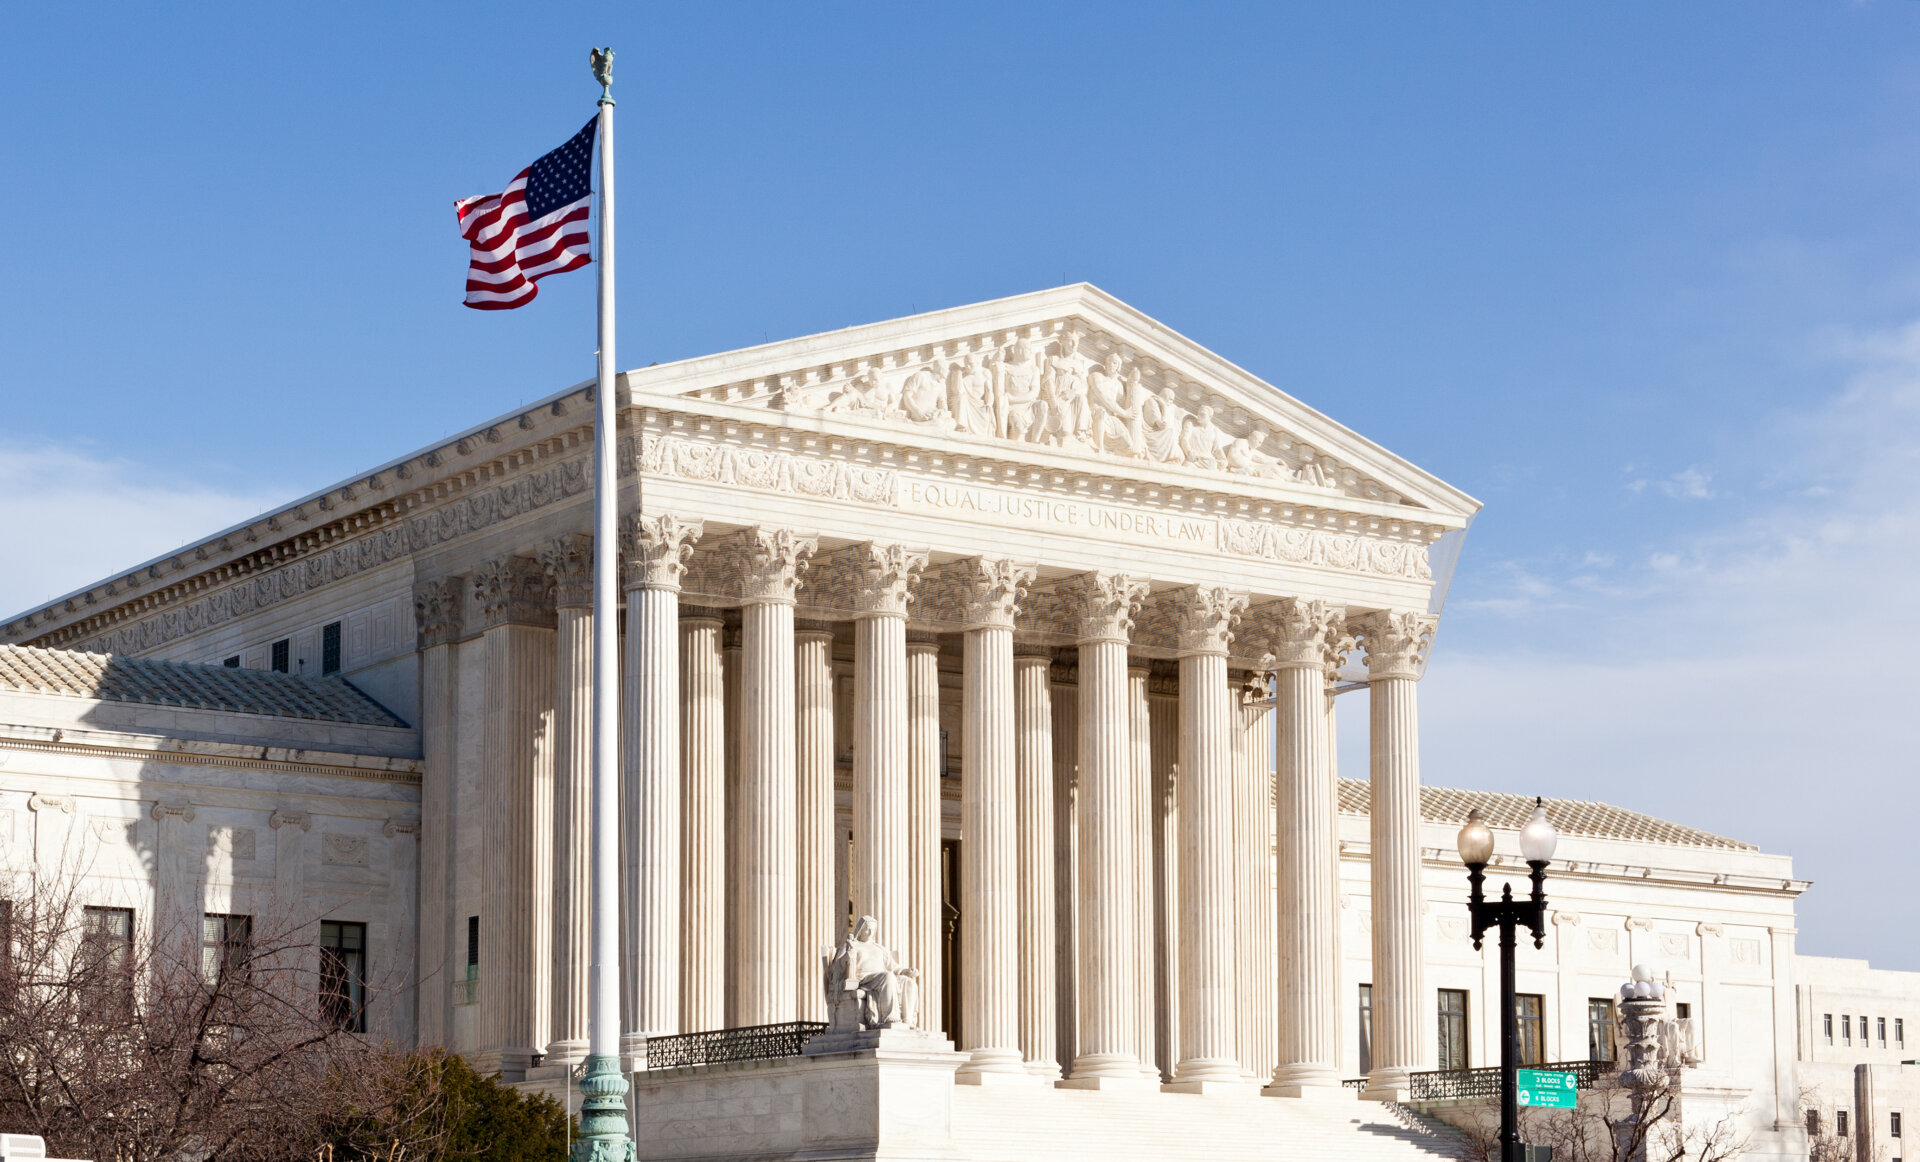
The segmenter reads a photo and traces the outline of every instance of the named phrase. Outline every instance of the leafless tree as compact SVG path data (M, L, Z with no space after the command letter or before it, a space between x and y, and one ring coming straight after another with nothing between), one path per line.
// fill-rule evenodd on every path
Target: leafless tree
M1632 1085L1613 1082L1583 1093L1575 1109L1524 1108L1518 1113L1521 1140L1552 1147L1556 1162L1730 1162L1742 1154L1747 1143L1736 1113L1703 1124L1687 1124L1683 1117L1678 1073L1659 1085ZM1469 1162L1499 1162L1498 1109L1490 1106L1476 1111L1467 1128Z

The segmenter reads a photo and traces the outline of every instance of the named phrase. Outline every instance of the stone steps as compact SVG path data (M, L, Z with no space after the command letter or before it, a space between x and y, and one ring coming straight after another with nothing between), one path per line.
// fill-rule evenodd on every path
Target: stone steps
M1430 1162L1461 1159L1466 1143L1459 1131L1402 1107L1370 1102L1134 1092L1065 1090L1042 1086L959 1086L954 1095L954 1139L967 1162L1224 1162L1273 1162L1277 1159L1337 1159L1359 1162Z

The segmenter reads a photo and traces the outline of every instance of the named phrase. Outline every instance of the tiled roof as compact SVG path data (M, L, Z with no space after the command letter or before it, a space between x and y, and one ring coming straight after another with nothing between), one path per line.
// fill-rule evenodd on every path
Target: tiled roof
M408 725L351 684L337 677L310 678L269 671L0 644L0 689L135 703L267 715L374 726L401 727Z
M1738 850L1758 850L1754 845L1600 802L1546 798L1547 813L1554 826L1564 835ZM1461 790L1422 786L1421 817L1431 823L1464 824L1470 809L1478 808L1489 827L1518 830L1533 811L1534 797L1516 794ZM1369 784L1364 780L1341 779L1338 788L1340 811L1363 816L1369 813Z

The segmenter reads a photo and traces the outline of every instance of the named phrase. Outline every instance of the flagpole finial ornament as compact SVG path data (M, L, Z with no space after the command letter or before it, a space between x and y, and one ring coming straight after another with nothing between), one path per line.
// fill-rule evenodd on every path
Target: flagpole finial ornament
M590 64L595 80L603 86L603 92L599 102L605 104L614 104L610 92L614 52L610 47L605 48L594 48L590 50Z

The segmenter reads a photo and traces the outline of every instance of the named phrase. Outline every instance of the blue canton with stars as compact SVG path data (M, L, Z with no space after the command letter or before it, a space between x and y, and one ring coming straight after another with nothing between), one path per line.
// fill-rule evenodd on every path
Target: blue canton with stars
M597 115L585 127L563 145L536 160L529 169L525 193L528 215L532 221L591 194L592 155L598 119Z

